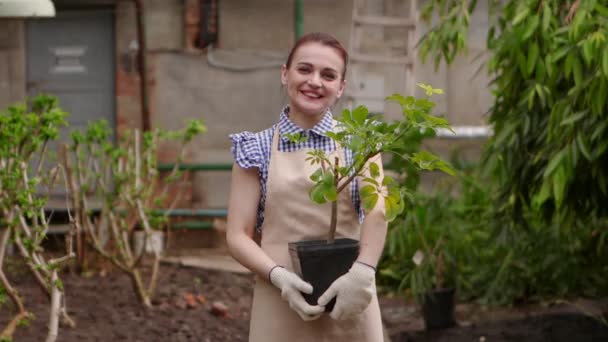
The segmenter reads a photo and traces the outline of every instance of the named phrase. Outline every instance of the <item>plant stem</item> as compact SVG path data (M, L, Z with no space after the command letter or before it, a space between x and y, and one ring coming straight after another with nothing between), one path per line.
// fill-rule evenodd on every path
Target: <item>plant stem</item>
M150 299L144 288L139 270L133 268L129 273L133 286L138 298L142 304L149 308L153 306L152 305Z
M439 253L438 257L436 275L436 288L441 289L443 288L444 284L444 280L445 266L443 253Z
M16 328L22 319L27 318L29 314L28 313L27 311L20 311L6 326L2 332L0 334L0 339L11 341L12 341L12 335L13 335Z
M331 203L331 216L329 233L328 240L328 244L332 244L335 240L335 236L337 225L337 207L338 199L337 199ZM339 157L335 155L334 168L334 181L337 186L339 179L339 174L338 170L339 166Z
M61 298L62 294L58 287L57 288L56 282L58 279L56 270L53 270L51 278L51 306L49 315L48 334L45 342L52 342L56 341L58 335L58 331L60 308Z
M339 193L358 176L361 171L365 166L367 161L375 156L380 152L378 152L370 153L365 159L364 157L364 161L361 166L355 169L355 172L349 176L345 182L344 182L338 187L337 192Z
M29 268L40 287L50 299L51 292L46 283L37 266L39 263L36 262L34 258L35 252L30 255L17 234L15 234L15 243L22 256L26 261Z
M155 292L158 281L158 278L160 266L160 255L158 251L155 251L154 261L153 264L152 273L149 280L149 286L147 292L148 298L152 298Z
M28 314L20 298L15 290L11 285L5 275L3 269L4 256L5 254L11 229L6 227L2 233L2 236L0 242L0 282L8 295L20 312L9 322L0 334L0 338L3 339L11 340L14 332L18 324L21 319L27 317Z

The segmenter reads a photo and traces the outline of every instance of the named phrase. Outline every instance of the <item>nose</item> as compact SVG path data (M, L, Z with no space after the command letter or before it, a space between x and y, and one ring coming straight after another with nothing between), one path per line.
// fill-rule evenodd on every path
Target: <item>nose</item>
M308 84L312 87L318 88L322 86L321 78L320 74L316 73L312 73L308 80Z

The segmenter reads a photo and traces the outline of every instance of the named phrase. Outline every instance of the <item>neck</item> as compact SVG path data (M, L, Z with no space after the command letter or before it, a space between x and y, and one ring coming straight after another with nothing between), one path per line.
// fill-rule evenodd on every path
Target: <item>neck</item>
M291 121L298 126L304 129L311 129L321 121L327 111L323 111L322 113L318 114L306 114L296 111L291 107L288 115Z

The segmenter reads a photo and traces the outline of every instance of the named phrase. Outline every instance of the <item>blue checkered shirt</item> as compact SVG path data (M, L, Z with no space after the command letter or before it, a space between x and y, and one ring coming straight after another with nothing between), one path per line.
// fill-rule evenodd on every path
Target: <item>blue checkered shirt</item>
M332 113L328 111L317 125L309 130L302 129L288 118L289 107L285 107L281 113L279 122L271 127L260 132L254 133L247 131L228 135L232 142L231 150L237 164L245 169L253 167L258 168L261 190L261 197L259 202L256 229L260 231L264 218L264 213L269 165L271 156L270 152L275 128L278 123L280 136L278 150L287 152L296 151L302 148L321 149L328 154L336 149L334 141L324 134L333 129ZM360 205L358 185L355 180L351 185L352 200L359 217L359 222L363 221L364 213ZM306 136L306 140L298 144L290 141L285 135L287 133L300 133ZM349 166L352 162L352 150L345 149L346 162Z

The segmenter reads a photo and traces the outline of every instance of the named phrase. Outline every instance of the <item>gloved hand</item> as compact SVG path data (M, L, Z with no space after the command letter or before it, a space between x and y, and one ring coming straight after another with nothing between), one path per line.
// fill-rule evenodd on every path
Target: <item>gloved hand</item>
M311 306L306 302L301 293L311 294L313 292L313 288L310 284L305 282L298 276L282 267L275 267L270 271L269 278L272 284L281 290L281 297L289 303L290 308L294 310L304 321L309 321L314 320L320 317L324 311L324 306Z
M336 302L334 307L330 314L333 319L338 320L346 319L355 315L362 313L370 303L374 293L375 275L375 269L371 266L359 262L355 262L347 273L336 279L328 289L318 298L318 304L323 307L334 297L336 297Z

